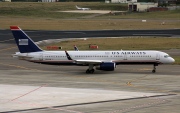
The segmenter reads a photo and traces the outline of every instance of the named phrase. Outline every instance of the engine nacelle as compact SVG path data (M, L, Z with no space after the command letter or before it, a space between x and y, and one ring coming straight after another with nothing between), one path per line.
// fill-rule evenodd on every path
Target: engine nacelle
M100 65L96 66L96 69L99 70L110 71L114 71L115 67L116 69L116 64L112 62L106 62L102 63Z

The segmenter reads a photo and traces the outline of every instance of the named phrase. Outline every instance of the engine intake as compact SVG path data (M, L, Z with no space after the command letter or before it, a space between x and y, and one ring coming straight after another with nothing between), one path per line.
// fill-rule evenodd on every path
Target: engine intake
M110 71L114 71L115 67L116 69L116 64L112 62L106 62L102 63L100 65L96 66L96 69L99 70Z

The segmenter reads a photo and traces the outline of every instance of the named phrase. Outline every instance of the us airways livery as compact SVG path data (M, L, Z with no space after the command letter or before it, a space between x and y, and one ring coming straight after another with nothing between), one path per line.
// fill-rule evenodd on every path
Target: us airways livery
M150 64L154 66L154 67L152 71L154 74L156 71L156 67L160 64L166 64L173 63L175 60L166 53L159 51L148 51L144 50L134 51L122 51L124 50L116 51L118 50L111 51L47 51L43 50L35 43L33 41L28 35L17 26L10 26L11 29L17 45L19 49L20 52L15 52L17 53L12 56L24 60L26 60L32 62L44 64L58 65L62 64L66 64L83 65L88 66L88 68L85 73L94 73L94 69L106 71L113 71L116 67L116 65L125 64Z

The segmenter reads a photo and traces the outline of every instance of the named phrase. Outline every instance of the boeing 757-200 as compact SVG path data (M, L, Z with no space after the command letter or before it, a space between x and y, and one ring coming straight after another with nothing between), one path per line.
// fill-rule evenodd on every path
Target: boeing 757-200
M58 65L62 64L66 64L83 65L88 66L88 68L85 73L94 73L94 69L108 71L113 71L116 67L116 65L125 64L150 64L154 66L153 70L152 71L154 74L156 71L156 67L160 64L166 64L173 63L175 60L166 53L159 51L143 50L129 51L119 50L121 51L116 50L112 51L65 51L47 51L43 50L22 30L17 26L10 26L17 45L19 49L20 52L16 52L13 56L23 60L26 60L32 62L44 64Z

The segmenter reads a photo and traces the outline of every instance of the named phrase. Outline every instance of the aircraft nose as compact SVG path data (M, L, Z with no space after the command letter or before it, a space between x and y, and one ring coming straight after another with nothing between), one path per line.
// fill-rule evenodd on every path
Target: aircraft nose
M171 62L174 63L176 61L172 58L171 57Z

